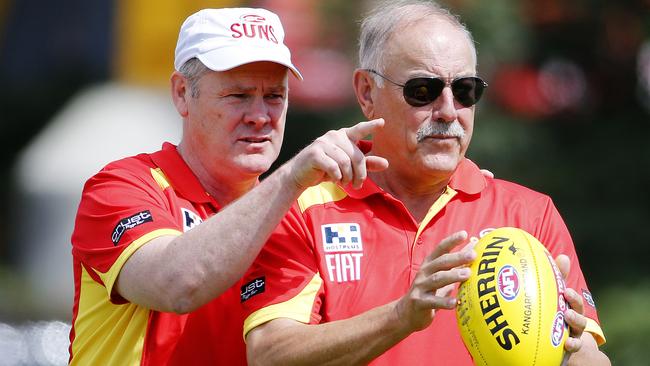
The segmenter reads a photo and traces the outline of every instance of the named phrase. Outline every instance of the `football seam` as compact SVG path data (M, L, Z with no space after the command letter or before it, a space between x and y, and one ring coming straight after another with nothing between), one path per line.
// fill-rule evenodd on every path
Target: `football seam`
M535 263L535 269L537 281L536 280L537 292L537 328L537 339L533 361L532 366L537 365L537 359L539 351L541 339L540 336L542 324L541 320L542 316L541 311L542 311L541 292L539 266L538 260L535 252L533 246L528 238L525 239L527 243L531 254L533 258L533 262Z
M490 366L489 365L486 360L483 354L482 354L480 346L476 345L478 346L475 347L478 352L480 357L483 362L483 365L488 366ZM471 355L471 352L470 353Z
M489 365L485 359L485 358L482 353L480 347L477 345L476 349L478 352L480 356L482 361L483 361L483 365L488 366L489 366Z

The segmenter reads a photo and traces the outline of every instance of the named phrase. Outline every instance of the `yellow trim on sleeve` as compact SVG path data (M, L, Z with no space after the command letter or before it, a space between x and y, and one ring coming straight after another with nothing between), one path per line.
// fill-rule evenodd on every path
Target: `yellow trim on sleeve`
M585 329L585 331L591 333L594 338L599 346L601 346L606 343L606 339L602 330L598 323L592 319L587 318L587 323Z
M150 168L150 172L154 180L155 180L162 190L164 190L169 187L170 187L170 184L168 179L162 170L163 169L157 168Z
M243 335L245 340L247 333L256 327L274 319L281 318L289 318L307 324L309 323L314 302L323 281L319 274L320 273L316 273L307 285L303 289L300 293L287 301L267 306L260 309L249 315L246 319L244 323Z
M346 197L348 195L344 190L334 183L330 182L324 182L319 185L308 188L302 193L298 199L298 204L302 213L308 208L314 205L338 201Z
M417 233L415 237L414 242L415 243L426 226L432 220L434 216L442 210L457 193L455 190L448 186L447 186L445 190L442 195L438 198L430 208L422 222L420 224Z
M147 243L156 238L167 235L178 236L183 233L175 229L159 229L148 233L135 240L129 245L125 249L120 255L115 262L107 272L103 273L94 269L93 269L102 280L108 293L109 298L111 295L112 289L119 273L125 263L135 251Z

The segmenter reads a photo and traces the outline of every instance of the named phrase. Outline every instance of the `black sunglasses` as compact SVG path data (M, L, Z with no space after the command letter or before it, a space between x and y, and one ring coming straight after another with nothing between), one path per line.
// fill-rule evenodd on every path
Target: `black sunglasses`
M366 71L377 75L395 85L403 88L403 95L406 102L410 105L416 107L421 107L431 103L440 96L447 82L441 78L427 77L414 78L409 80L404 84L400 84L392 80L372 69L366 69ZM455 79L450 83L453 95L456 100L465 107L470 107L478 102L488 84L479 77L461 77Z

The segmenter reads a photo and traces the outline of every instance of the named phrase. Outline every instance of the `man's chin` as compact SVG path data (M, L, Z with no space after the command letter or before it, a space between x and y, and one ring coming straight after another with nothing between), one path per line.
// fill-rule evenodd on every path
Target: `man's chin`
M259 176L268 171L271 167L275 159L272 159L264 157L250 157L250 156L240 160L237 165L242 173L249 175L255 175Z
M456 169L463 157L456 154L452 155L444 154L436 154L436 155L425 158L424 164L427 169L437 172L442 174L447 173L451 175Z

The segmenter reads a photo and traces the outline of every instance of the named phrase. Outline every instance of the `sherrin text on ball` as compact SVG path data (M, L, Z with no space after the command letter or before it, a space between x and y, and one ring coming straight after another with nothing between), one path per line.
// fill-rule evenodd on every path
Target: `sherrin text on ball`
M568 335L568 328L564 320L564 311L568 308L564 297L565 285L561 274L548 250L533 236L521 229L505 227L494 230L482 237L475 246L477 257L472 265L470 278L461 284L458 294L459 305L456 310L458 324L462 338L476 365L529 365L534 366L547 365L560 366L564 354L564 343Z

